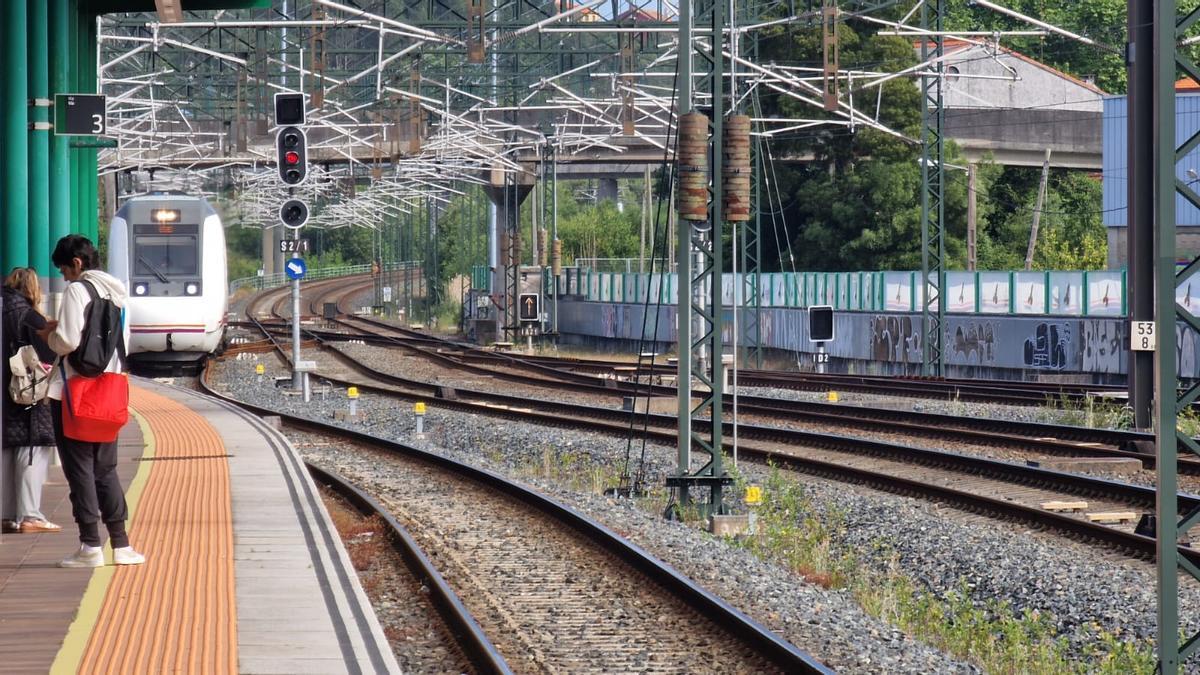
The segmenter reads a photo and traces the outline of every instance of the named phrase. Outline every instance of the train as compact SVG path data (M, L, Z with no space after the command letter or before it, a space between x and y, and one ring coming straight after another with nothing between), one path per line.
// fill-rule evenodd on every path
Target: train
M170 192L133 197L125 201L112 220L108 235L107 270L127 286L126 320L129 330L128 353L131 367L144 369L161 368L180 370L197 366L223 347L228 307L228 282L225 234L220 216L205 198Z

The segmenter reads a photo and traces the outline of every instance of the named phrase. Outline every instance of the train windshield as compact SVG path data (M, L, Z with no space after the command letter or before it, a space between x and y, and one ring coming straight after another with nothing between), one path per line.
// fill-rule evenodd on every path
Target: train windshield
M170 235L135 235L134 275L139 276L154 276L158 277L179 276L196 276L198 272L198 237L194 234L174 234Z

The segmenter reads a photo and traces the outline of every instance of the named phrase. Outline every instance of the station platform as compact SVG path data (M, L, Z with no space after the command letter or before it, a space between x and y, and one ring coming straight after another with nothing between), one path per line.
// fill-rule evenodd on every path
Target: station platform
M43 493L42 512L64 527L61 533L4 535L0 540L0 673L352 673L401 672L316 489L294 449L283 436L250 413L189 391L135 378L131 392L131 420L119 438L119 473L129 501L131 544L148 558L142 566L60 569L56 563L79 546L62 469L53 466Z

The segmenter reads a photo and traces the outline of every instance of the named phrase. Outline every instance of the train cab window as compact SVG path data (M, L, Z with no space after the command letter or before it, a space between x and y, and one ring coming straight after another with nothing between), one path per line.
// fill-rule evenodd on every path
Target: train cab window
M174 276L195 276L199 274L198 261L198 237L194 234L174 234L170 235L138 235L134 237L135 250L134 261L134 275L141 276L169 277Z

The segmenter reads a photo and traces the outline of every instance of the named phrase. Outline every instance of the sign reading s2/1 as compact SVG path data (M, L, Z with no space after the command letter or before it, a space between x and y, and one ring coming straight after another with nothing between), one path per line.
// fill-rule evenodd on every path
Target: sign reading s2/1
M1136 351L1156 351L1156 340L1155 321L1133 321L1131 333L1131 350Z
M279 249L281 253L309 252L310 248L310 244L308 239L284 239L279 242Z
M102 136L107 134L106 109L106 97L102 95L84 94L55 94L54 128L55 136Z

